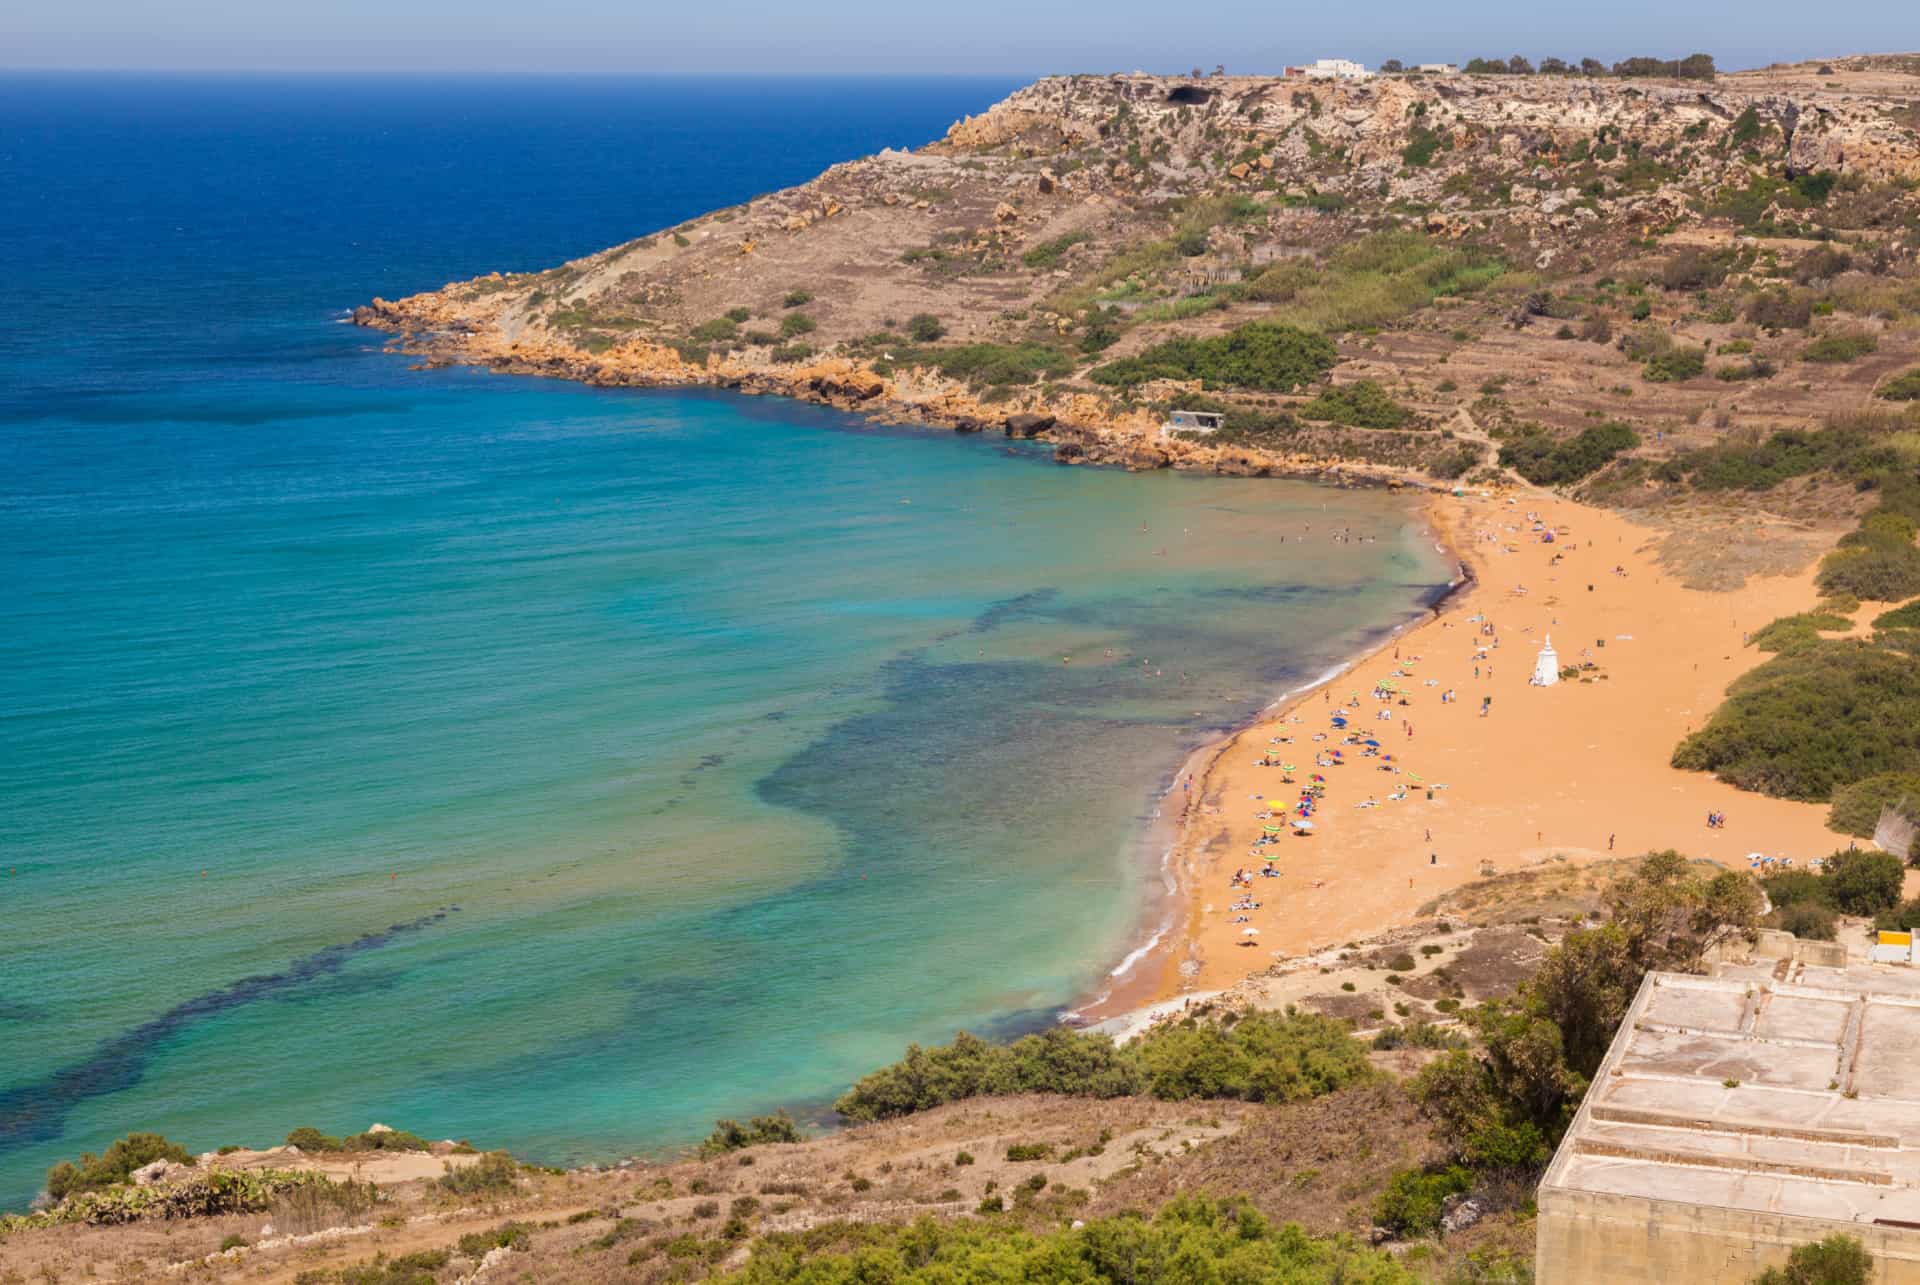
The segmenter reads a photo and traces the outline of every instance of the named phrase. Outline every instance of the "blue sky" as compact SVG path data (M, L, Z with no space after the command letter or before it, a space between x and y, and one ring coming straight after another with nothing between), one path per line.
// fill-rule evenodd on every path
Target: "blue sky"
M1260 72L1314 56L1456 60L1472 56L1679 56L1698 50L1714 54L1723 68L1920 45L1912 0L1850 0L1811 6L1802 0L1610 1L1573 5L1505 0L1368 0L1367 4L1157 0L956 0L934 5L901 0L270 0L9 0L0 6L0 66L15 68L620 71L1031 74L1225 66L1231 71Z

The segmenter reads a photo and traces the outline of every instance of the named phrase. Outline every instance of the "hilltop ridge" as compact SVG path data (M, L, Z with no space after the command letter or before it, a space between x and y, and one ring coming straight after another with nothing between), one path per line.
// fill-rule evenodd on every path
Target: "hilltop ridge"
M1625 420L1668 447L1706 445L1702 417L1760 428L1809 423L1842 403L1868 404L1877 382L1917 356L1909 320L1919 309L1920 57L1868 56L1682 82L1565 76L1386 76L1355 82L1266 77L1061 76L1024 87L914 152L891 150L834 165L814 179L541 272L494 275L355 310L358 323L398 333L398 348L429 358L611 385L707 384L806 397L894 420L1052 437L1060 459L1252 473L1454 477L1493 465L1493 448L1517 430L1565 438L1592 420ZM1251 322L1297 328L1335 341L1332 358L1248 376L1162 345L1231 334ZM1807 335L1846 324L1875 332L1878 357L1808 369L1806 387L1771 375ZM1822 322L1752 327L1745 296L1780 285L1835 293ZM1750 357L1735 378L1681 364L1643 379L1662 333ZM1225 434L1181 440L1157 431L1175 402L1230 412Z

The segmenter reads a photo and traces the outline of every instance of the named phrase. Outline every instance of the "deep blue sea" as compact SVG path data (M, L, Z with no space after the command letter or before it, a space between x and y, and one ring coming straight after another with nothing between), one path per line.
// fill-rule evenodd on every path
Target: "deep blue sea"
M1400 500L1285 484L1060 468L1034 445L867 425L829 410L713 393L610 391L460 371L414 371L339 317L355 304L493 270L537 269L805 178L838 159L927 141L1013 87L993 81L141 77L0 76L0 1208L24 1206L48 1163L142 1127L194 1146L271 1143L303 1123L342 1133L379 1121L562 1163L681 1146L725 1116L788 1106L816 1115L848 1081L914 1040L1035 1025L1100 986L1142 929L1157 871L1142 828L1183 753L1412 613L1447 574ZM1378 544L1279 541L1310 522L1369 530Z

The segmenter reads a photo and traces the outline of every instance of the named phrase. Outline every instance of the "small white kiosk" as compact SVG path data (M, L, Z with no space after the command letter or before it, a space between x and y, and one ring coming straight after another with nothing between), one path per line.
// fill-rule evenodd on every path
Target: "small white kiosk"
M1549 634L1537 656L1535 666L1530 681L1532 685L1546 687L1554 686L1560 681L1558 659Z

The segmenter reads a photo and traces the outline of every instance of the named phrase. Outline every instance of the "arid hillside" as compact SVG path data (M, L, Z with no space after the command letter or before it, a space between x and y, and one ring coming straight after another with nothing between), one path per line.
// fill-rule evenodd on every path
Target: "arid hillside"
M1450 479L1504 467L1539 485L1587 484L1627 504L1681 488L1687 472L1649 467L1688 450L1817 425L1838 411L1900 407L1920 360L1920 59L1883 55L1683 81L1567 76L1384 76L1357 82L1241 77L1078 76L1037 81L916 152L888 151L836 165L813 180L542 272L484 278L357 310L360 323L399 332L399 347L430 358L614 384L701 382L809 397L905 421L1051 437L1061 459L1244 472L1347 473ZM1173 407L1225 414L1219 434L1161 434Z

